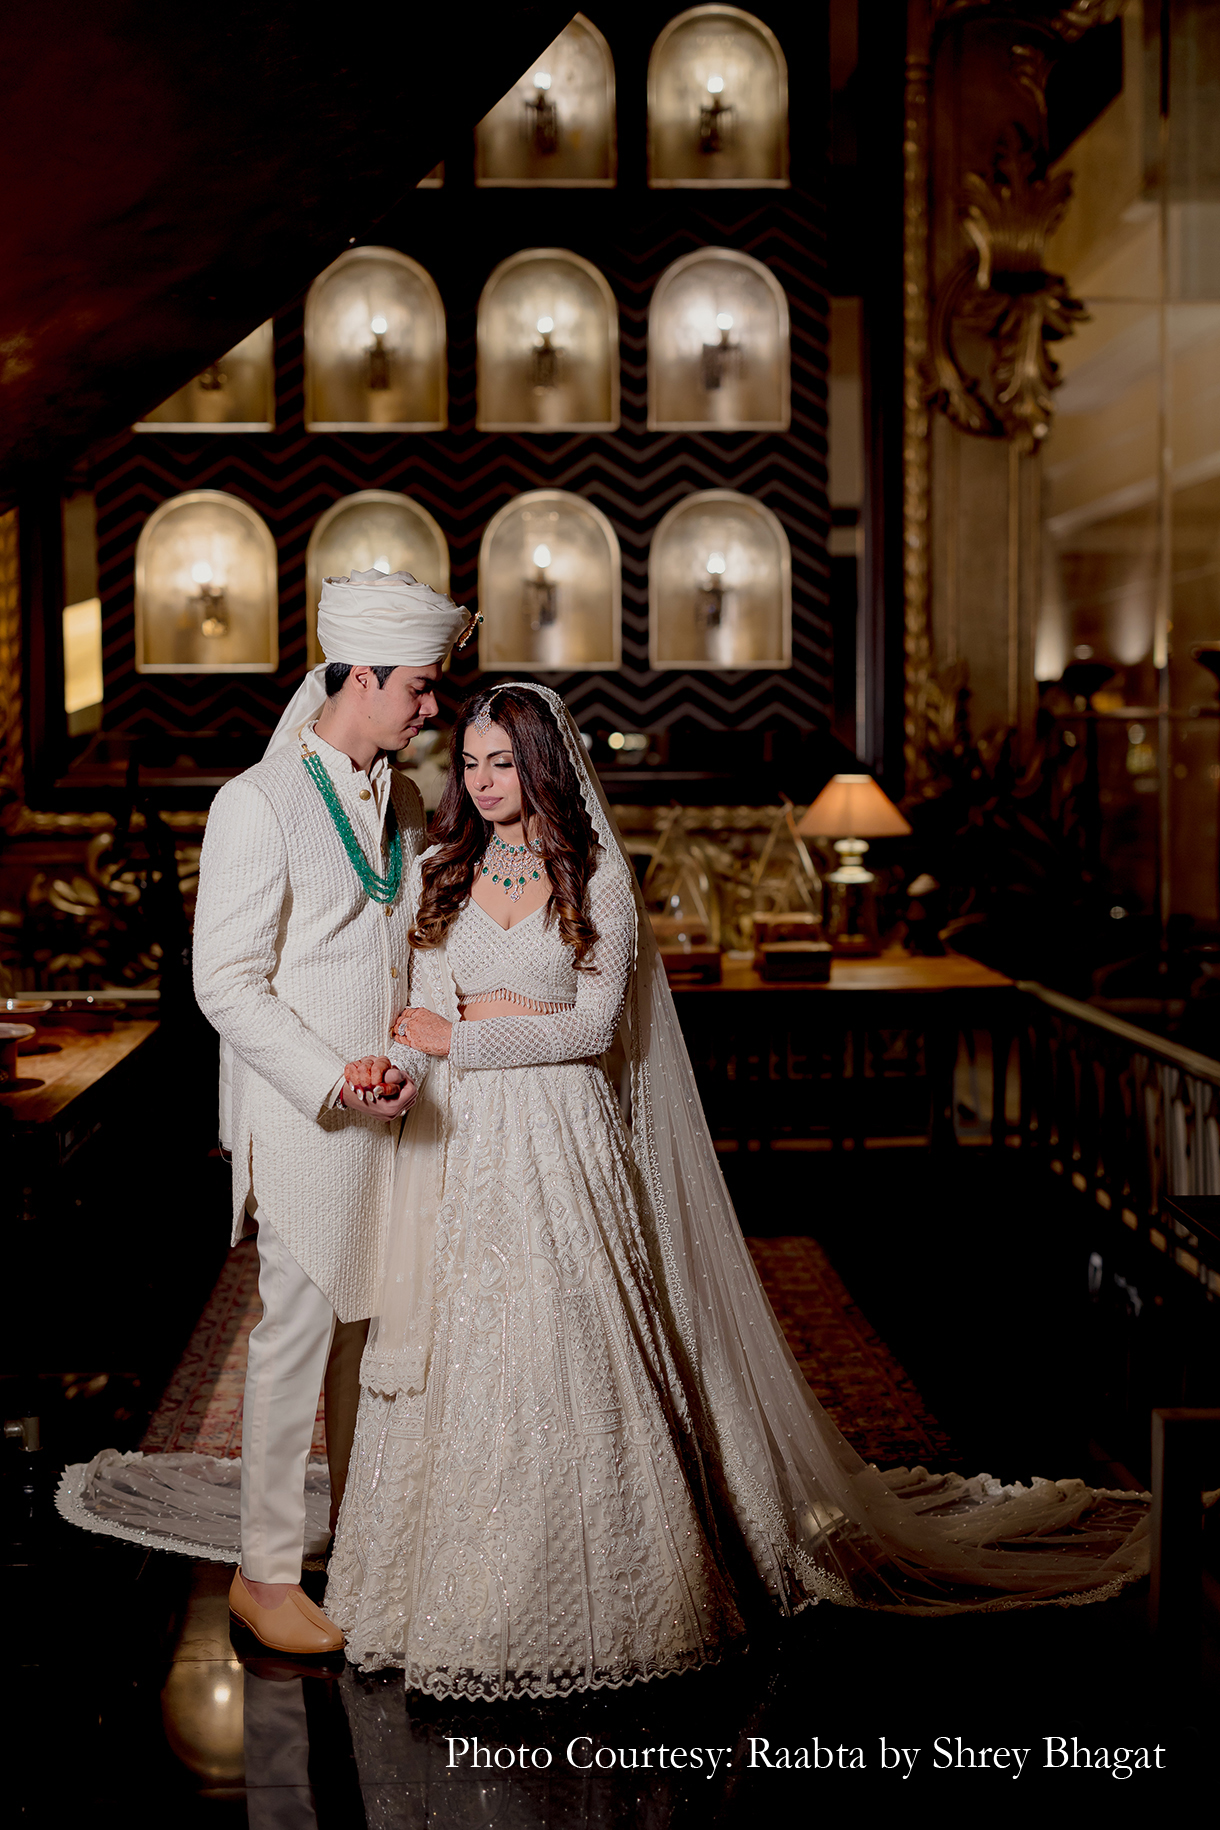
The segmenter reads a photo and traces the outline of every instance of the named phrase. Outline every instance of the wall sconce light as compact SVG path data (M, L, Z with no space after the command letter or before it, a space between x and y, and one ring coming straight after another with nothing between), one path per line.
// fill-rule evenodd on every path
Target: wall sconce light
M738 429L786 428L790 419L789 315L786 295L771 269L738 250L706 247L679 258L659 277L650 306L648 353L649 385L649 430Z
M272 324L269 320L214 361L134 425L138 432L208 432L229 433L273 430L275 411L274 341Z
M367 350L368 365L366 385L370 391L387 391L390 386L389 352L385 344L385 336L388 329L388 322L384 315L377 314L370 319L370 330L374 340Z
M779 669L791 666L791 561L788 541L781 523L767 505L733 491L713 490L685 496L662 518L653 536L649 559L649 665L654 668L733 670L756 668Z
M351 248L319 276L310 290L305 309L305 415L307 432L422 431L442 429L447 423L445 314L440 296L428 272L393 248Z
M201 633L206 638L214 640L227 636L230 628L226 593L224 587L215 581L212 565L205 561L198 561L191 565L191 579L199 588L188 600L190 609L198 619Z
M552 562L551 550L544 544L539 544L533 551L532 560L536 569L535 576L524 581L524 611L529 628L534 634L555 624L558 614L556 586L547 574Z
M556 490L529 491L505 504L488 524L480 549L478 600L484 618L479 633L479 666L486 671L525 669L540 672L617 668L621 658L621 560L617 538L605 515L586 499Z
M618 312L615 298L604 276L584 258L562 249L525 249L502 261L490 274L479 302L477 334L478 399L476 423L480 429L501 431L558 430L602 431L615 429L619 422Z
M831 838L842 862L825 880L831 888L827 935L836 953L871 955L879 951L874 890L875 876L862 863L871 838L904 836L912 831L909 824L870 775L836 774L809 808L797 827L798 836Z
M731 335L734 323L733 315L727 311L717 313L715 322L719 335L717 343L704 343L702 347L701 376L704 389L711 392L719 389L726 377L735 377L741 373L742 354L740 341L733 341Z
M554 154L558 149L558 118L555 104L550 95L552 76L544 70L536 70L533 77L534 95L526 98L525 105L528 133L534 152L542 157Z
M477 126L475 134L475 183L481 187L611 187L616 177L615 113L615 78L613 60L604 36L579 12Z
M696 621L700 629L707 630L720 628L725 593L724 576L726 569L725 556L721 553L713 552L708 555L706 564L707 580L700 587L696 610Z
M652 48L648 74L648 154L650 186L663 188L780 187L788 185L787 65L775 35L764 22L734 5L705 4L684 10L665 25Z
M733 107L723 101L724 79L719 75L712 75L707 80L706 88L709 99L700 106L700 152L706 156L724 152L731 138L734 112Z
M170 498L149 515L137 541L135 571L135 664L137 673L184 674L274 672L278 664L278 565L275 541L267 525L247 503L225 492L201 490Z
M535 394L543 394L552 390L559 385L564 350L553 343L554 319L547 314L538 318L536 326L539 340L534 346L533 357L533 385Z

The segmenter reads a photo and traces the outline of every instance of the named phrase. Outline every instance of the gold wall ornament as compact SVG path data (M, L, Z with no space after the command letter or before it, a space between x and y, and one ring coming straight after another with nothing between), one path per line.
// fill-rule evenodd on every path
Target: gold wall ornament
M1072 194L1071 173L1048 174L1045 157L1018 128L1000 140L991 177L972 171L963 178L962 227L971 245L939 288L930 332L938 405L960 429L982 437L1013 439L1023 453L1034 451L1049 430L1059 369L1049 345L1072 334L1086 316L1083 304L1072 296L1063 276L1047 272L1041 264L1047 239L1060 222Z

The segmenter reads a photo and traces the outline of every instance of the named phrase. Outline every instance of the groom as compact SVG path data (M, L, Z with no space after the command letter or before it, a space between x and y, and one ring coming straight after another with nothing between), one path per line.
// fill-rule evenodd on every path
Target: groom
M268 1647L299 1653L338 1650L343 1636L299 1588L305 1529L304 1483L320 1389L324 1383L333 1526L346 1475L359 1392L359 1364L374 1300L390 1196L396 1126L415 1091L410 1082L375 1106L359 1103L344 1081L344 1062L383 1048L406 975L410 918L401 887L425 837L424 809L414 785L388 762L437 711L433 690L442 661L469 620L466 612L408 575L371 571L324 582L317 633L327 663L311 672L283 717L263 760L220 790L210 812L201 859L194 943L195 989L199 1005L222 1038L222 1140L232 1148L234 1243L249 1218L256 1222L262 1318L250 1337L243 1414L240 1565L230 1592L231 1608ZM226 1112L225 1064L231 1072L231 1113Z

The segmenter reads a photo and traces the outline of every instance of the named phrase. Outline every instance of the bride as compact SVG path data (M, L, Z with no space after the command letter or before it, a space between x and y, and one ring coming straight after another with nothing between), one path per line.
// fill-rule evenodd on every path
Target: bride
M908 1469L884 1476L854 1454L804 1384L762 1291L723 1184L663 972L629 864L571 718L554 692L514 682L478 696L461 711L433 844L414 865L411 992L389 1054L349 1065L348 1080L368 1097L405 1074L420 1088L400 1146L385 1288L362 1367L363 1394L325 1603L361 1667L401 1666L409 1686L443 1697L542 1697L639 1681L712 1662L739 1641L763 1598L789 1614L817 1599L927 1614L1104 1597L1144 1569L1142 1503L1069 1481L1013 1487ZM630 1065L630 1125L602 1062L619 1034Z

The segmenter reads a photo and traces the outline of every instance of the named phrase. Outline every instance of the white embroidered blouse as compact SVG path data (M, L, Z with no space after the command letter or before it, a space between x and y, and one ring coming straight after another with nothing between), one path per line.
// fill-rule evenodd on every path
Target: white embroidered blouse
M449 932L444 951L461 1004L502 1002L513 1014L457 1024L453 1031L449 1060L459 1070L494 1069L596 1059L611 1048L621 1016L635 948L635 908L631 888L620 874L595 868L588 886L588 912L599 937L586 962L589 969L575 970L572 949L561 940L556 922L547 925L545 905L506 930L472 899L467 901ZM393 1062L418 1085L428 1059L396 1042L388 1051Z

